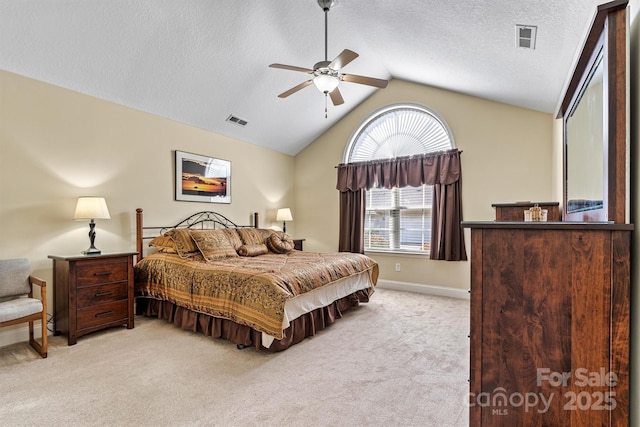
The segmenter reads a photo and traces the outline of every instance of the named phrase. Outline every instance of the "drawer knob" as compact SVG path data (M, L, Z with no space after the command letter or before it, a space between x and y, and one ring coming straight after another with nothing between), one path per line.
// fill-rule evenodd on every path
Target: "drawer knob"
M95 314L96 319L98 317L102 317L107 316L113 314L113 311L106 311L108 312L104 312Z
M110 275L114 273L111 271L105 271L103 272L97 272L93 274L96 276Z
M113 291L109 291L105 292L100 292L95 294L95 297L101 297L114 294L113 293Z

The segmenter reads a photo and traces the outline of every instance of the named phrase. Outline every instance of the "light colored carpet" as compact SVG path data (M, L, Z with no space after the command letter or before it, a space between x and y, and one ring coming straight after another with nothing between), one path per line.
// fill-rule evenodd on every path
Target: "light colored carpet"
M368 303L346 313L344 317L316 336L281 353L264 353L251 348L239 350L229 342L207 338L178 328L161 320L137 316L135 329L114 328L79 338L75 346L66 346L66 337L51 337L48 359L42 359L24 343L0 348L0 423L4 426L22 425L75 426L175 426L186 425L235 426L468 426L468 409L464 401L468 391L469 301L382 289L378 289Z

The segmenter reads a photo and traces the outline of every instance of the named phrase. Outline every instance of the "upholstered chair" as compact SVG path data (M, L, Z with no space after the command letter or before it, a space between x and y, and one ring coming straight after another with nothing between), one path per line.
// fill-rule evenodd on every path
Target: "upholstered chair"
M29 322L29 343L43 358L47 358L47 318L46 295L46 281L30 275L29 259L22 258L18 259L8 259L0 260L0 327ZM34 336L34 321L41 321L42 327L42 343L37 342ZM40 299L33 298L33 285L40 286Z

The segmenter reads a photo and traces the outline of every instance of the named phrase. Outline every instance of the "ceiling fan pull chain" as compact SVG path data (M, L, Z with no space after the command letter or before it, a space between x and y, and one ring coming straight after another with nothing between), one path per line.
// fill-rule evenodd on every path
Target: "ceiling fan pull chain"
M327 112L327 92L324 93L325 97L325 119L329 118L328 117Z

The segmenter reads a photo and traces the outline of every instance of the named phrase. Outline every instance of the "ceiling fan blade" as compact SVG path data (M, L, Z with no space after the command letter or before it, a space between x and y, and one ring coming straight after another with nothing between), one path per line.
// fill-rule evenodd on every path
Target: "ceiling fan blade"
M380 88L386 88L388 84L387 80L380 79L350 74L342 74L342 80L348 82L355 83L372 86Z
M329 93L329 95L334 106L340 105L344 103L344 100L337 86L334 90Z
M359 56L358 54L348 49L344 49L329 65L328 67L334 70L339 70L346 65L351 62Z
M284 69L287 70L303 72L310 74L311 74L315 71L314 70L307 68L300 67L287 65L283 64L273 63L275 64L270 64L269 67L274 68Z
M308 80L278 95L279 98L285 98L302 89L308 86L313 82L312 80Z

